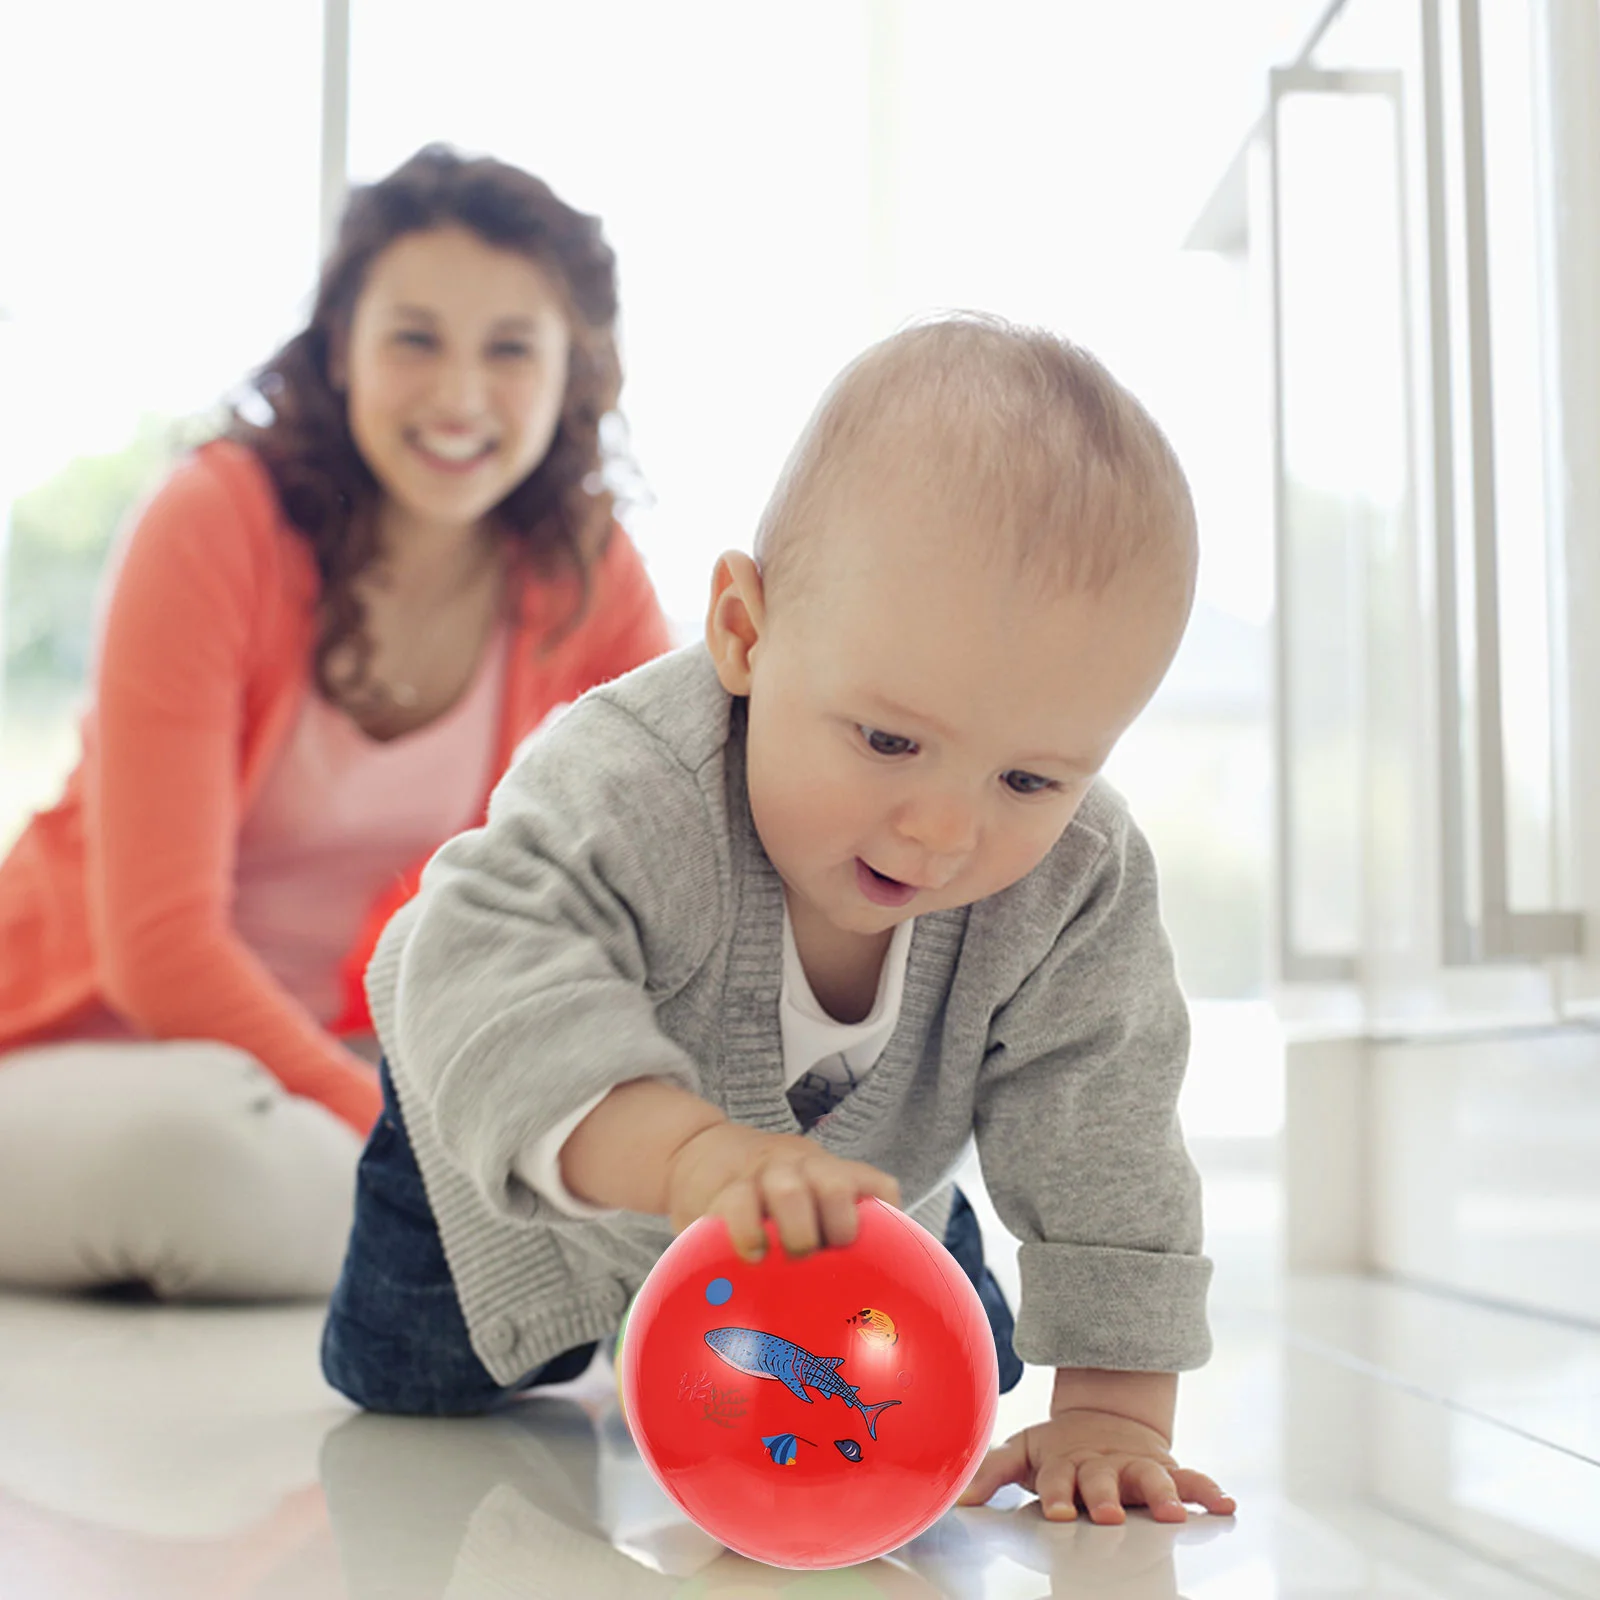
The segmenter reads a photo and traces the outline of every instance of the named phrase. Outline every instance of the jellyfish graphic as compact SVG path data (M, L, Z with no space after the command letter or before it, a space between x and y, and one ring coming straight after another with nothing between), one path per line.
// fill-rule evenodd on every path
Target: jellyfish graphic
M791 1433L782 1433L762 1437L762 1443L774 1463L781 1466L791 1466L796 1462L798 1443L805 1443L815 1448L811 1441L804 1440Z

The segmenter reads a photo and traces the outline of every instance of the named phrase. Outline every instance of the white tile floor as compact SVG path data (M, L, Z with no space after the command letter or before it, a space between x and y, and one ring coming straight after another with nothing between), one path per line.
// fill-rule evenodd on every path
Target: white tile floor
M955 1596L986 1600L1093 1595L1098 1600L1321 1600L1360 1596L1454 1599L1600 1596L1600 1332L1449 1301L1401 1286L1351 1278L1279 1282L1268 1269L1274 1193L1261 1177L1209 1174L1217 1357L1184 1382L1178 1435L1182 1456L1216 1475L1242 1503L1237 1518L1162 1528L1136 1513L1124 1527L1046 1526L1024 1499L951 1515L893 1558L830 1575L778 1572L729 1555L681 1519L647 1476L621 1427L603 1362L580 1383L489 1420L421 1422L356 1415L322 1385L316 1366L317 1308L197 1310L0 1297L0 1596L5 1600L500 1600L504 1597L667 1597L729 1600ZM1033 1372L1001 1406L1001 1433L1031 1419L1048 1388L1048 1373Z

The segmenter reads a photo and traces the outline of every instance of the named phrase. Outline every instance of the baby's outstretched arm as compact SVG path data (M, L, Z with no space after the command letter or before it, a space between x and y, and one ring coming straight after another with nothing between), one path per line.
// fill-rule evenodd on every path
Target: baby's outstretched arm
M764 1218L772 1218L785 1249L793 1256L852 1242L857 1230L856 1202L867 1195L898 1205L897 1180L868 1164L838 1159L802 1136L766 1133L728 1120L715 1106L661 1079L640 1079L618 1086L579 1124L561 1149L562 1179L574 1195L593 1204L667 1216L678 1231L707 1213L724 1217L735 1249L749 1260L759 1259L765 1248Z
M1048 1520L1074 1520L1080 1502L1095 1523L1119 1523L1125 1520L1124 1505L1144 1504L1156 1521L1186 1521L1185 1501L1197 1503L1214 1515L1232 1515L1236 1504L1205 1474L1180 1467L1170 1451L1177 1382L1176 1374L1060 1368L1057 1373L1049 1420L1019 1432L989 1454L959 1500L962 1505L982 1504L1004 1483L1015 1482L1037 1493Z

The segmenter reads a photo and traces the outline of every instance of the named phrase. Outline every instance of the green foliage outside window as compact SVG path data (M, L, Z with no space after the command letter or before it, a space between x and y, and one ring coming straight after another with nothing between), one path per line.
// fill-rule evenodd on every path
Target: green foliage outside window
M142 418L133 439L117 452L75 458L50 478L16 499L12 505L4 590L5 677L11 694L82 684L87 670L96 590L111 541L125 518L155 487L187 440L187 428L167 417Z

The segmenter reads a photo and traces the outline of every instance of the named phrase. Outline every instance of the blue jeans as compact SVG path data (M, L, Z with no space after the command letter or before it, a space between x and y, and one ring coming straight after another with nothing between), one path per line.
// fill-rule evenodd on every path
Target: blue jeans
M435 1222L385 1064L380 1069L384 1107L359 1162L353 1228L342 1271L332 1297L322 1339L322 1367L329 1384L357 1404L371 1411L431 1415L477 1414L532 1388L569 1381L585 1372L598 1346L592 1342L564 1352L507 1386L494 1379L474 1353ZM1022 1366L1013 1349L1014 1318L992 1273L985 1265L978 1222L966 1197L957 1189L944 1242L977 1290L994 1334L1002 1393L1020 1381Z

